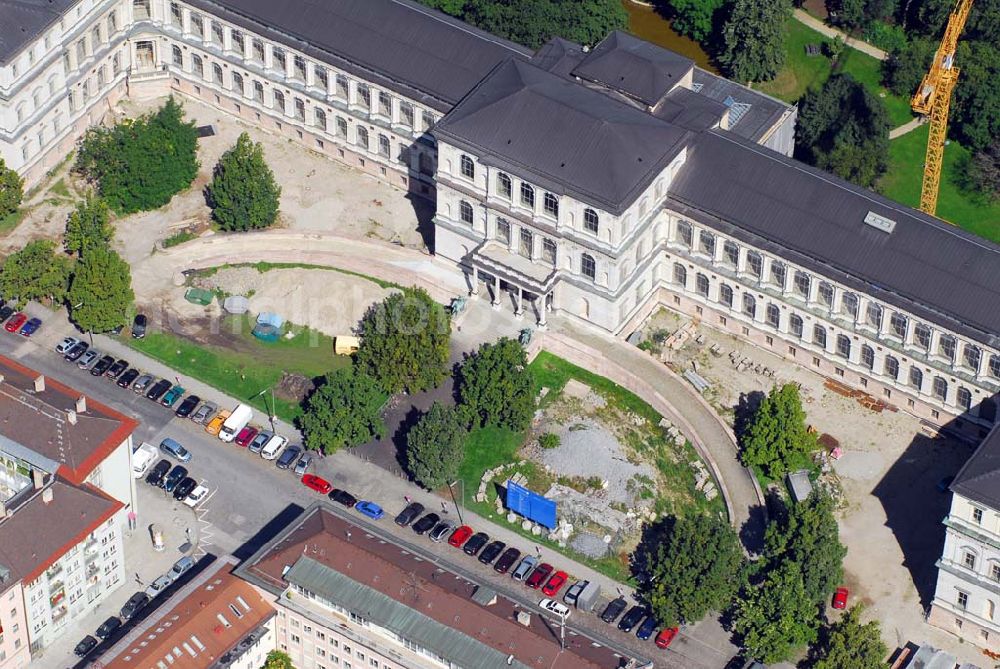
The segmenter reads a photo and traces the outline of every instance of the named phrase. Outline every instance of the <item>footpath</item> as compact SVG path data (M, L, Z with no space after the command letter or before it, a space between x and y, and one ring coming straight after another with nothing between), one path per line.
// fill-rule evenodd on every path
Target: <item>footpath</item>
M850 36L843 32L827 25L804 10L797 8L793 14L794 18L808 27L832 39L840 38L848 46L884 62L888 57L887 52L868 43Z

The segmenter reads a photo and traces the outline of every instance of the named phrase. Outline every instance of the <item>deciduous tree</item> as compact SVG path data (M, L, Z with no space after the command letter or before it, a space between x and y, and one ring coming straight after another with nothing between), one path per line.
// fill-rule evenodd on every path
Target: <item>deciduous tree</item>
M467 432L457 410L453 407L435 402L425 414L420 417L407 434L406 454L409 471L420 484L429 489L434 489L456 479L464 454L464 446Z
M339 369L326 374L323 381L306 400L300 423L306 447L330 454L342 448L359 445L382 435L385 427L380 412L387 398L375 381L356 366Z
M619 0L466 0L458 12L454 11L458 3L453 0L424 0L429 4L435 5L484 30L535 49L541 46L553 37L557 36L586 45L594 45L615 29L627 29L628 16Z
M3 159L0 157L0 219L1 219L16 212L22 201L23 195L23 181L16 171L7 167Z
M885 667L885 660L888 650L882 640L879 622L875 620L862 624L860 619L863 609L859 604L847 611L843 617L821 633L821 639L813 651L812 661L807 665L812 669L881 669Z
M76 208L68 215L64 238L64 245L67 251L81 255L92 247L106 247L114 236L114 231L109 221L110 217L108 205L101 198L88 195L85 199L77 203Z
M884 83L894 93L909 99L917 90L923 77L927 72L932 60L936 47L936 43L929 39L913 38L905 46L898 50L892 52L882 65Z
M261 144L253 142L247 133L243 131L234 146L223 154L215 169L213 180L207 189L208 201L213 210L211 214L225 231L242 231L266 228L273 224L277 216L281 191L270 168L265 161Z
M290 656L285 652L277 650L271 650L265 658L265 665L260 669L294 669Z
M795 384L786 384L780 387L774 387L764 399L748 423L746 430L740 435L741 459L745 465L759 467L768 478L777 479L788 471L789 464L802 454L806 454L816 449L816 437L808 431L798 389Z
M735 0L728 20L722 32L723 50L720 60L728 76L741 82L767 81L773 79L785 64L785 26L792 10L790 0Z
M105 245L87 247L86 252L76 264L67 296L71 320L84 332L107 332L127 323L129 311L134 303L134 293L132 289L130 267L116 252Z
M713 36L718 34L725 22L726 2L722 0L659 0L656 4L671 20L671 26L677 32L698 42L707 43Z
M818 611L816 606L806 595L800 565L788 560L775 569L769 571L762 582L746 587L733 610L732 628L740 640L742 646L750 656L767 664L788 660L796 650L814 641L818 624Z
M55 253L56 243L50 240L35 240L27 244L20 250L6 257L0 272L0 294L18 304L31 300L49 300L54 303L60 302L65 298L73 266L72 260L64 255Z
M530 423L534 409L534 381L527 367L527 358L524 349L518 341L504 337L493 343L485 343L464 361L459 371L458 386L460 400L473 427L495 426L517 431L526 429Z
M969 180L976 190L992 199L1000 199L1000 139L995 139L989 146L973 155L969 162L968 172Z

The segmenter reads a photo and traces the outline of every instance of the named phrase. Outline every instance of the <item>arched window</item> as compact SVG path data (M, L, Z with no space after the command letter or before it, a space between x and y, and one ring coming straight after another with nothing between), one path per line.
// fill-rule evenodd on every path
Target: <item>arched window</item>
M315 108L314 112L315 120L315 125L319 128L325 131L327 128L327 119L326 114L324 110L319 108Z
M781 290L783 290L786 283L787 269L783 263L776 261L772 261L770 268L770 278L772 283Z
M200 78L204 78L204 66L202 58L198 55L194 54L196 55L192 55L192 72Z
M748 251L746 258L746 270L750 275L759 280L762 276L763 264L763 259L760 253L753 251Z
M921 389L923 382L923 373L917 366L911 366L909 376L909 385L917 390Z
M938 354L949 361L954 362L957 345L957 341L956 338L950 335L940 335L938 342Z
M789 328L791 333L798 338L802 338L804 329L803 319L798 314L793 314L789 320Z
M825 327L818 325L814 325L813 338L813 343L821 348L825 349L827 344L827 332Z
M369 144L369 137L367 129L364 127L359 125L357 128L357 144L364 149L368 150Z
M820 304L829 308L832 307L834 294L834 289L832 285L826 282L821 282L818 289L818 300Z
M708 277L704 274L698 273L696 276L696 292L700 295L707 297L709 292L710 282Z
M742 309L743 313L751 318L755 318L756 312L756 300L750 293L743 293L743 305Z
M873 370L875 353L873 348L866 344L861 346L861 363L870 370Z
M522 182L520 188L520 200L523 205L530 208L534 208L535 200L534 189L528 184Z
M587 207L584 211L584 229L588 232L595 234L599 233L599 217L595 210Z
M461 221L471 225L473 222L473 210L472 206L469 202L462 200L459 206Z
M972 394L966 387L959 387L957 391L956 398L958 406L964 411L968 411L971 409L972 401Z
M1000 378L1000 356L994 354L990 356L989 363L988 367L990 376L996 378Z
M233 72L232 77L232 86L233 90L237 92L241 95L244 95L244 82L243 77L239 73Z
M714 257L716 246L716 239L714 235L706 231L703 230L699 232L698 247L699 252L711 258Z
M734 298L733 289L727 284L721 284L719 291L719 302L723 304L729 308L733 308Z
M675 263L673 269L673 281L674 283L683 287L686 286L687 274L686 268L681 263Z
M596 279L596 264L594 258L588 254L583 254L581 258L581 274L592 281Z
M884 375L892 379L898 379L899 373L899 362L894 356L886 356L884 363Z
M510 199L512 195L512 182L510 177L504 173L497 173L497 189L499 195L505 198Z
M914 327L913 332L913 341L914 345L923 350L928 351L930 347L931 337L931 330L929 326L918 322Z
M848 336L841 334L837 336L836 345L836 352L840 357L849 358L851 350L851 341Z
M462 153L460 160L460 167L461 175L470 179L475 179L475 166L472 158Z
M942 401L946 399L948 388L948 382L942 377L938 376L933 379L932 386L932 394L938 399Z
M183 53L180 47L175 44L172 48L172 61L175 66L183 67Z
M677 226L677 240L680 245L686 248L691 249L693 237L693 232L691 224L685 221L678 221Z
M509 245L511 240L511 225L505 218L497 218L496 223L496 236L499 241L506 245Z
M856 320L858 315L858 305L859 301L857 295L849 292L845 292L842 297L841 302L841 313L849 317L853 320Z
M779 327L780 319L780 310L778 306L774 304L767 304L765 317L767 324L775 328Z
M871 301L868 305L866 312L866 324L876 329L881 327L883 315L883 310L881 306Z
M974 371L978 371L980 366L981 358L981 349L977 346L967 343L963 348L963 364Z
M222 67L218 63L213 63L213 78L214 82L218 83L220 86L224 84L224 75Z
M554 217L558 217L559 211L559 203L558 198L553 194L545 191L543 198L543 210L545 214Z
M905 339L908 321L906 316L895 311L890 318L890 328L893 335L901 339Z
M811 277L805 272L798 271L794 273L793 288L795 294L804 299L808 299L811 285Z

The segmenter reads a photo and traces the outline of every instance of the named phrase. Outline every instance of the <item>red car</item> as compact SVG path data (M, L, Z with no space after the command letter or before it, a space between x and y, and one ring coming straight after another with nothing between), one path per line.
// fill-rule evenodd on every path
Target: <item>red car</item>
M468 526L462 525L454 530L447 541L453 547L459 548L472 536L473 532L472 528Z
M568 579L568 575L562 571L556 571L551 577L545 585L543 586L542 591L546 596L553 597L557 594L560 589L564 586Z
M310 474L305 474L301 479L303 484L315 491L325 495L329 493L334 487L326 480L316 475Z
M528 578L525 583L530 589L538 589L552 573L555 567L547 563L542 563L534 570Z
M849 593L848 589L845 587L841 587L836 589L833 597L832 606L835 609L846 609Z
M7 332L14 333L18 331L28 320L28 316L20 311L8 320L4 327Z
M665 628L659 632L655 638L655 645L659 648L664 649L668 647L678 633L679 629L680 628L675 627L671 628Z
M234 441L238 445L245 448L251 443L258 433L257 429L246 425L238 434Z

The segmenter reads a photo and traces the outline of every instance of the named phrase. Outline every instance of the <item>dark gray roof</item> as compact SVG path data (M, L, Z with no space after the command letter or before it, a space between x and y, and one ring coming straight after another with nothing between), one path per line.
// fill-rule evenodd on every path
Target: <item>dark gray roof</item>
M74 4L76 0L0 0L0 62L5 64L32 42L40 37L49 26L53 24Z
M956 476L950 487L952 491L964 497L988 505L994 509L1000 509L1000 425L993 428Z
M577 77L599 83L637 99L652 107L693 68L693 61L679 54L662 48L621 31L614 31L597 45L571 73Z
M1000 345L1000 300L997 279L1000 274L1000 247L946 223L723 131L709 131L699 134L688 149L687 160L670 187L671 206L699 221L752 243L774 250L787 258L917 315L991 346ZM864 222L869 211L896 222L889 234Z
M655 108L652 114L666 121L693 131L698 132L714 127L719 123L729 107L721 103L686 88L678 87L669 92Z
M693 83L698 93L728 106L728 100L743 106L738 119L736 114L731 113L729 130L739 136L758 142L790 108L786 103L719 76L696 67L693 76Z
M530 58L530 50L482 31L451 17L408 0L294 0L288 3L269 0L191 0L192 5L301 51L444 111L460 99L501 60L512 57Z
M555 193L568 193L581 200L613 213L621 213L675 157L686 141L688 132L607 95L545 71L527 62L508 60L496 68L434 128L435 135L480 156L483 161L520 174Z
M571 78L571 72L587 55L582 46L574 42L558 37L554 37L539 49L531 59L532 63L545 70L564 77Z

